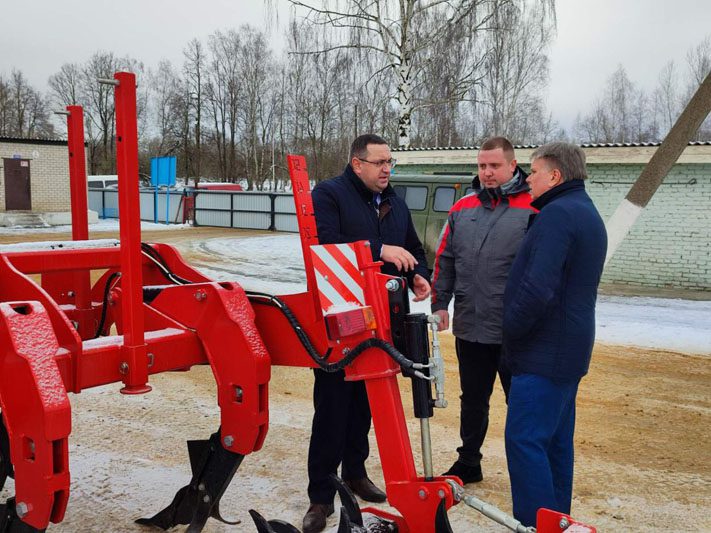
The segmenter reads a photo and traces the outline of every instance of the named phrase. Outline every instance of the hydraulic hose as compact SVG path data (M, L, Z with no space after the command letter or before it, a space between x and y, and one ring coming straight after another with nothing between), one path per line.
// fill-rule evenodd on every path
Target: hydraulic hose
M325 354L321 355L311 341L296 317L286 303L276 296L261 292L245 291L250 300L255 302L273 306L279 309L288 321L307 353L319 368L329 373L341 371L357 357L366 350L370 348L377 348L383 351L395 361L401 368L404 376L430 379L418 370L422 366L413 362L396 349L393 345L381 339L375 338L367 339L348 352L342 359L335 363L329 363L328 359L333 351L330 347ZM171 271L158 251L146 243L141 243L141 247L144 254L155 263L158 269L167 280L178 285L183 285L191 283L190 281L178 276ZM105 298L108 294L108 282ZM105 317L102 312L102 324Z
M322 356L315 348L293 313L284 301L275 296L258 292L247 292L248 297L256 302L277 307L282 313L290 324L306 351L319 368L329 373L337 372L343 369L366 350L370 348L376 348L382 350L400 366L404 375L411 377L415 376L420 378L429 379L418 370L419 366L401 353L391 344L381 339L373 338L363 341L347 353L342 359L335 363L328 363L328 359L331 353L331 348Z

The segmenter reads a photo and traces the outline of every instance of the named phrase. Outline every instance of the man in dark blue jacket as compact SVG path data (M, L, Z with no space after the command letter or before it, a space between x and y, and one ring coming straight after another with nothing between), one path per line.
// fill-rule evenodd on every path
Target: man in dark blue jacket
M430 294L429 274L423 248L414 228L408 207L389 184L390 173L394 164L387 142L379 136L368 134L357 137L351 146L349 162L341 176L319 183L312 192L319 244L347 243L362 240L370 240L373 259L383 261L382 271L387 274L406 276L417 301L422 300ZM368 479L364 464L369 454L368 435L371 417L364 381L344 381L345 372L329 373L315 368L314 399L314 414L308 460L310 506L303 520L303 533L321 532L326 526L326 519L334 510L333 503L335 492L329 478L341 466L341 477L354 493L366 501L383 502L387 496Z
M514 516L526 526L535 526L537 510L542 507L570 513L574 461L573 442L576 397L579 381L588 371L595 336L595 303L607 247L607 238L603 221L584 188L586 173L584 153L578 146L562 143L551 143L536 150L531 157L531 173L527 179L533 201L531 205L540 210L531 224L512 265L504 294L504 359L512 373L505 433L506 452L511 485Z

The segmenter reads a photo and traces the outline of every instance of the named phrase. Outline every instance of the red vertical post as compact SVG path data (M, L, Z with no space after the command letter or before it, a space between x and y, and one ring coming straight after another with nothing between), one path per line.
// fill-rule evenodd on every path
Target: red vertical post
M67 113L68 147L69 156L70 192L72 215L72 238L76 241L88 239L88 221L87 182L84 141L83 107L75 105L66 107ZM92 311L90 292L90 272L85 270L74 272L73 277L74 299L74 305L79 312L76 316L78 324L77 328L82 338L91 338L95 333L95 318Z
M295 204L295 208L299 230L307 282L307 291L312 295L313 299L315 316L321 317L322 313L311 253L310 246L319 244L318 240L317 229L305 157L298 155L288 155L287 158Z
M148 377L147 348L145 342L142 291L142 276L140 210L138 180L138 154L135 74L127 72L119 72L114 74L115 96L117 163L119 186L119 218L121 249L121 299L124 342L122 349L122 367L125 371L124 386L120 391L125 394L138 394L150 391L151 387L147 385Z
M67 106L68 116L67 120L70 179L70 190L72 213L72 234L73 240L88 240L88 225L87 182L84 143L83 108L77 105Z

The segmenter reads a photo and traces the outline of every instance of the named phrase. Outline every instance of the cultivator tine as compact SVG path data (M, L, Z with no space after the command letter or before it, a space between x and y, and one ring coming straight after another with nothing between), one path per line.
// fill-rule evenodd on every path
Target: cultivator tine
M152 517L139 519L135 522L144 525L157 527L167 530L179 524L188 524L187 533L199 533L204 527L207 519L211 517L230 525L237 525L240 521L227 521L220 515L219 504L221 498L245 456L228 451L222 447L219 431L210 436L210 440L188 441L188 449L192 473L190 484L178 490L171 504Z
M366 529L360 525L357 524L352 521L348 511L345 507L341 507L340 513L339 524L338 528L337 533L367 533ZM360 515L360 512L357 513Z
M448 519L447 510L444 499L442 499L438 505L436 514L435 519L435 533L453 533L450 523Z
M261 514L254 510L250 509L249 512L257 528L257 533L300 533L296 527L286 522L279 520L273 520L267 521Z
M355 496L351 490L344 484L340 477L332 473L330 476L331 483L335 486L342 504L342 511L345 510L350 521L359 526L363 527L363 520L361 512ZM343 511L341 514L341 522L342 520ZM340 525L339 527L339 533L340 533Z
M46 529L37 529L27 524L20 519L17 512L14 498L9 498L5 504L0 504L0 533L43 533Z

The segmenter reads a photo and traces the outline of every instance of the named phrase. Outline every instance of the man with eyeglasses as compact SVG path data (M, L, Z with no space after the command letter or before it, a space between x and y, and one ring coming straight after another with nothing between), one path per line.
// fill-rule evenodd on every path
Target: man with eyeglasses
M427 298L430 292L429 273L423 248L417 235L406 203L398 197L389 183L390 173L395 164L386 140L374 134L365 134L356 138L351 145L349 162L342 175L317 184L312 193L319 243L323 244L346 243L368 239L374 261L383 261L382 273L406 277L417 301ZM333 514L335 490L329 478L341 466L341 478L357 496L368 502L384 502L387 495L370 481L366 473L365 462L369 454L368 436L371 417L364 381L344 381L345 372L330 373L314 368L314 414L308 459L310 505L303 521L303 533L315 533L325 529L327 517Z

